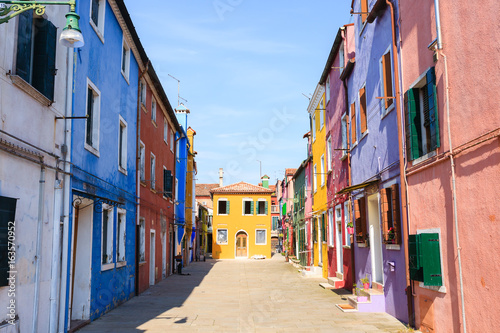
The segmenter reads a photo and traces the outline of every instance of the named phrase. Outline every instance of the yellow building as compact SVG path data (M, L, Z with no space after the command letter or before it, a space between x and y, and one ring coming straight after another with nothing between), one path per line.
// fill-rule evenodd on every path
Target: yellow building
M195 219L195 182L196 166L195 157L196 153L194 150L194 137L196 133L190 126L187 131L187 135L189 143L189 148L187 162L186 187L186 196L185 213L186 225L185 229L186 233L184 239L184 252L183 256L185 265L192 261L195 255L193 252L196 240L193 236L193 230Z
M327 191L326 174L327 158L326 153L325 94L325 87L322 85L318 85L310 102L308 109L311 121L312 151L312 161L313 175L312 184L313 206L312 232L313 252L313 260L314 266L321 267L322 274L324 278L328 278L328 251L326 225L327 225Z
M222 259L249 258L262 255L267 258L271 258L271 216L270 211L272 190L262 187L243 182L212 189L211 192L214 204L213 225L213 235L212 255L214 259Z

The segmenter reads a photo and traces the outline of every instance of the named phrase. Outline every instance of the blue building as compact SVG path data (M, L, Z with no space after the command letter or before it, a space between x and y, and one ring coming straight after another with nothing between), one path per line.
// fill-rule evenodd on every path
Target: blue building
M398 127L396 102L395 89L394 71L397 66L397 55L393 55L392 18L390 9L385 0L354 0L352 9L356 13L354 21L356 39L355 44L356 61L353 71L347 79L349 114L349 135L351 151L351 197L353 204L355 227L355 237L354 241L355 261L354 275L358 284L363 277L368 277L373 291L383 293L383 298L373 303L373 308L366 310L375 312L384 311L403 321L408 322L408 306L406 293L405 256L401 222L404 211L401 206L400 165L398 139ZM397 14L397 1L393 1L394 7Z
M77 12L81 15L80 26L85 39L85 47L74 51L73 117L87 116L87 119L73 119L72 124L71 154L72 162L71 172L70 221L65 245L66 275L63 279L62 298L66 311L64 322L65 330L80 323L94 320L135 295L136 248L137 148L137 118L140 72L144 71L144 61L146 57L125 6L123 0L83 0L77 2Z

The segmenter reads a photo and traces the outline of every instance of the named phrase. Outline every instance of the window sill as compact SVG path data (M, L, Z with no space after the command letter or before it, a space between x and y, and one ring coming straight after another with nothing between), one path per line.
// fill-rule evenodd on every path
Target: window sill
M154 127L157 128L158 127L155 120L152 119L151 121Z
M412 162L412 166L419 165L417 164L421 163L430 158L436 156L436 150L434 150L418 158L413 160Z
M366 248L369 246L365 243L355 243L357 244L359 248Z
M447 291L445 286L425 286L423 282L419 282L419 287L422 288L435 291L442 293L447 293Z
M11 80L13 84L25 92L32 97L41 104L48 107L52 105L52 101L50 101L47 97L42 94L30 84L20 77L21 76L15 75L10 75Z
M109 263L107 264L101 264L101 271L105 271L110 270L115 268L115 263Z
M120 268L126 266L127 264L127 262L125 261L120 261L122 262L117 262L116 264L116 268Z
M127 170L120 166L119 167L119 171L125 175L127 175Z
M146 113L148 113L148 111L144 103L142 102L140 103L141 105L142 110Z
M153 188L151 188L150 191L156 194L158 192Z
M141 186L146 187L147 186L145 182L142 181L140 182Z
M382 105L383 111L383 112L381 116L381 119L383 119L395 108L394 103L395 105L394 99L393 102L391 106L390 105L388 109L385 109L384 101L382 101L383 107Z
M357 141L360 142L369 134L369 130L367 129L362 135L360 139Z
M343 154L340 158L341 161L343 161L347 158L348 154L347 153L343 153Z
M94 148L95 147L88 145L86 142L85 145L85 149L96 156L96 157L100 157L100 153L98 149Z
M386 250L395 250L397 251L401 249L401 246L398 244L386 244Z
M353 143L351 149L350 147L350 151L351 151L357 147L358 143L358 141L357 141Z
M89 22L95 32L103 44L105 43L103 34L91 19Z
M129 86L130 84L129 80L128 75L126 75L122 70L121 73L123 77L126 81Z
M147 261L140 261L139 264L139 266L143 266L143 265L147 264Z

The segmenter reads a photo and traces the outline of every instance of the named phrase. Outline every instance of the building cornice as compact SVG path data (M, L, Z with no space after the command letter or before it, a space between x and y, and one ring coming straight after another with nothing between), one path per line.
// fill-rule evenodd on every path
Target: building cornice
M325 91L325 86L320 84L317 84L316 88L312 97L309 104L308 109L308 113L311 114L316 110Z

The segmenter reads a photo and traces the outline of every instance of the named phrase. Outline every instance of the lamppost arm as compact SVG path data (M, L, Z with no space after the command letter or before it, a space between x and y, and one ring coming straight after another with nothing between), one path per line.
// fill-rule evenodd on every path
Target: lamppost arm
M33 9L37 15L42 15L45 13L45 9L46 5L69 5L71 9L70 9L73 13L75 10L75 0L65 1L5 1L1 0L0 3L1 4L11 5L0 9L0 24L7 22L12 18L28 10Z

